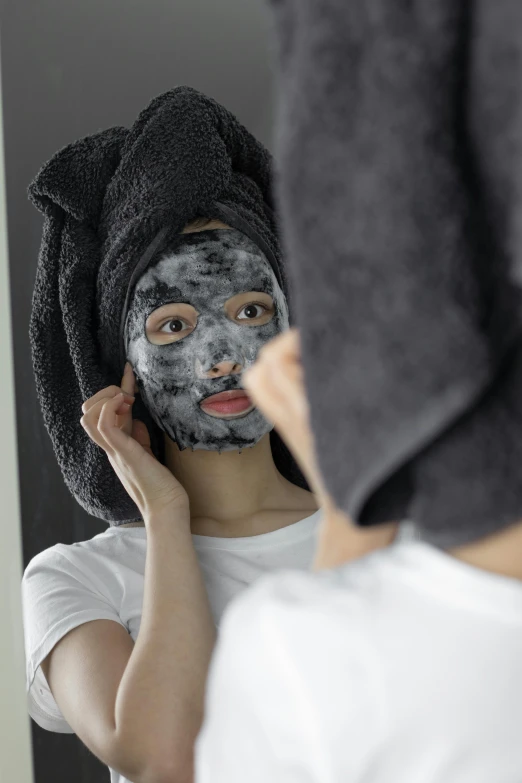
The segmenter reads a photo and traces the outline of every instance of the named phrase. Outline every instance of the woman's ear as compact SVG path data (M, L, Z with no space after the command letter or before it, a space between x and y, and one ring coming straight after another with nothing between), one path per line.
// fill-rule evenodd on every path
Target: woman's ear
M45 214L58 207L81 223L87 222L96 227L103 203L107 187L120 162L120 151L129 132L124 128L115 127L72 143L55 154L42 168L29 187L29 198L36 207Z

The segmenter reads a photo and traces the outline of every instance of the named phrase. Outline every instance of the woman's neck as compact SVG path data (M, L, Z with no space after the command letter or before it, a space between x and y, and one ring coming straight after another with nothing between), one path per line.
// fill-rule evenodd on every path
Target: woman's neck
M185 488L190 500L192 532L205 535L226 536L250 535L274 529L269 512L294 512L302 506L304 517L309 509L313 514L314 502L312 495L290 483L278 472L273 460L268 433L254 446L247 449L221 452L185 449L181 452L175 443L165 435L165 464ZM295 521L283 514L278 528Z

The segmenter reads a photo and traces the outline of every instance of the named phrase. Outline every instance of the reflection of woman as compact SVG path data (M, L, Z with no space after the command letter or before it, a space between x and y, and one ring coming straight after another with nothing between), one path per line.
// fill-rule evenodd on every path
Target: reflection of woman
M112 781L191 780L194 741L201 722L205 678L221 614L232 597L264 573L282 567L305 569L311 565L318 515L316 501L271 426L242 391L241 371L253 363L261 346L288 326L288 314L276 235L268 200L268 154L226 110L193 90L178 88L154 101L129 132L116 128L74 144L56 155L33 182L32 198L46 215L31 328L36 379L46 423L68 487L87 510L113 523L106 532L84 542L51 547L34 558L25 571L23 588L30 715L45 729L75 733L110 768Z

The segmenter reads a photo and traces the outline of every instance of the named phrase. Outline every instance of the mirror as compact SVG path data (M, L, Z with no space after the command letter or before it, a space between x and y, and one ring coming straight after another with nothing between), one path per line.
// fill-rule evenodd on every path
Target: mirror
M2 4L1 18L7 199L11 279L13 352L17 410L18 459L24 567L48 549L88 541L107 532L107 523L84 510L66 489L37 400L28 333L38 253L42 235L42 217L27 200L27 188L44 162L59 150L81 138L114 126L130 127L139 113L155 97L177 85L188 85L221 103L262 143L270 149L273 117L273 83L269 13L262 0L181 0L175 4L166 0L71 3L64 0L21 1L15 4ZM56 717L56 707L47 703L50 717L45 728L31 721L35 782L108 781L108 768L72 733L63 717ZM315 502L306 488L287 482L281 495L279 520L261 516L251 526L251 535L279 535L279 557L265 567L307 567L313 555L313 532L318 520ZM252 279L248 288L259 294L253 302L242 289L227 292L222 329L253 317L259 328L269 329L276 310L275 297L258 291L259 282ZM212 567L213 547L207 543L224 533L211 522L198 526L200 557L208 589ZM10 556L17 552L13 465L2 476L11 492ZM237 576L235 588L211 589L213 618L220 615L240 584ZM281 534L304 521L307 533L306 550L291 545ZM123 623L135 641L140 623L140 610L131 607ZM48 699L48 684L39 665L35 681L42 699ZM220 225L199 228L242 231L223 213ZM264 571L259 562L248 564L250 582ZM143 530L126 530L144 545ZM169 318L188 318L187 314L168 311ZM272 265L270 274L277 278L277 268ZM20 575L8 572L11 581ZM22 741L24 719L20 718Z

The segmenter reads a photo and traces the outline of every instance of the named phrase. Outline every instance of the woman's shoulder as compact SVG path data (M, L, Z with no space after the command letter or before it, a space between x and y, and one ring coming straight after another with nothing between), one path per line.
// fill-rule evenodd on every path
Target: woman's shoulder
M127 628L127 622L130 611L139 611L140 580L132 580L132 573L125 568L113 547L100 547L99 537L95 536L89 540L72 544L58 543L45 549L33 557L25 569L21 586L28 685L32 686L41 663L62 637L77 626L96 620L112 620ZM46 689L45 682L38 685ZM135 601L131 606L129 596Z
M73 563L81 558L82 554L93 550L88 546L89 542L81 542L81 545L75 544L71 544L57 543L37 553L31 558L24 571L24 580L31 574L37 571L46 570L63 570L65 563Z
M83 541L66 544L57 543L41 551L30 560L24 571L23 581L38 578L43 579L74 578L82 582L92 582L93 578L105 577L112 580L116 572L127 565L132 558L134 570L140 570L142 558L144 561L144 548L136 538L133 539L134 547L129 547L130 541L126 535L124 541L121 536L113 535L110 529Z
M116 545L112 536L108 536L106 541L103 535L71 544L57 543L34 556L25 569L22 581L22 600L27 632L31 638L28 643L31 650L50 634L55 639L57 630L69 628L71 622L77 623L91 619L118 619L122 613L126 618L128 613L138 611L143 591L144 556L139 551L127 553Z
M50 546L34 555L29 562L25 570L31 570L38 567L52 567L57 565L66 560L74 561L82 558L82 555L95 554L99 549L98 535L84 541L78 542L74 542L67 544L59 542Z
M88 548L58 543L36 554L25 567L22 579L22 588L25 596L55 590L73 583L77 586L82 584L86 589L92 580L91 576L95 554Z

